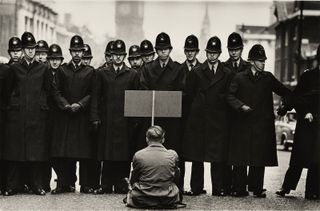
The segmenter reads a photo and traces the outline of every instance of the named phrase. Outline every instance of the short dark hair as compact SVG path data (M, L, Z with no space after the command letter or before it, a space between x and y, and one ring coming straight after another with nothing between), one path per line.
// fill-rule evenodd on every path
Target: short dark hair
M165 135L165 131L159 126L155 125L153 126L152 126L147 130L146 135L147 139L151 141L159 141L163 139Z

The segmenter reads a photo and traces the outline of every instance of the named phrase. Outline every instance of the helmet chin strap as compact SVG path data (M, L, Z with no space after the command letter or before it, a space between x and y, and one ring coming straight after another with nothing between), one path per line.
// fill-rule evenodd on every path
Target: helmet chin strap
M262 70L264 69L259 68L256 64L256 61L253 61L253 64L256 70L260 72L264 71Z

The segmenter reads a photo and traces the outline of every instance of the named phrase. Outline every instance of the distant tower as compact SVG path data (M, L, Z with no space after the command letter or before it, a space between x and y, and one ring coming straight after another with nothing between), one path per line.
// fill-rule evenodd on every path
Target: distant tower
M208 9L209 6L207 2L205 5L205 13L204 18L202 24L200 36L200 47L201 49L205 49L206 45L207 42L210 37L210 21Z
M144 14L144 2L142 1L116 1L115 4L115 10L116 34L116 38L123 39L128 47L133 44L140 44L140 43L144 38L143 24Z

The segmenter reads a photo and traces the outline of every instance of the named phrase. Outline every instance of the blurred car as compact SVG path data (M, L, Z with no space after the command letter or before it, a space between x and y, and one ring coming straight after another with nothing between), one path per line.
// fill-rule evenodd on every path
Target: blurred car
M295 110L294 110L287 112L287 114L285 116L281 117L275 121L275 126L276 134L277 144L282 145L284 150L289 150L289 147L292 147L293 143L294 136L295 132L296 122L296 114Z

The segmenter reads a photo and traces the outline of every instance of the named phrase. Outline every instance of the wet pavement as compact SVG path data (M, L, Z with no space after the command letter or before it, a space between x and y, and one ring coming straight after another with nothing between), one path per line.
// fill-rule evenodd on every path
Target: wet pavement
M292 192L289 197L283 198L277 196L275 192L281 185L289 162L290 152L282 151L278 150L279 167L271 167L266 169L265 182L265 188L267 188L267 198L263 199L257 198L250 196L244 198L224 197L211 196L210 166L207 162L205 165L205 188L208 194L195 197L185 196L184 201L188 206L184 209L199 210L285 210L320 210L320 200L312 201L304 199L304 188L305 184L306 170L304 170L303 174L298 186L297 190ZM0 210L85 210L137 210L124 207L122 200L126 195L111 194L97 195L80 194L78 185L77 192L68 194L39 196L25 194L7 197L0 196ZM190 163L187 163L186 174L185 189L189 190ZM56 186L52 182L52 187Z

